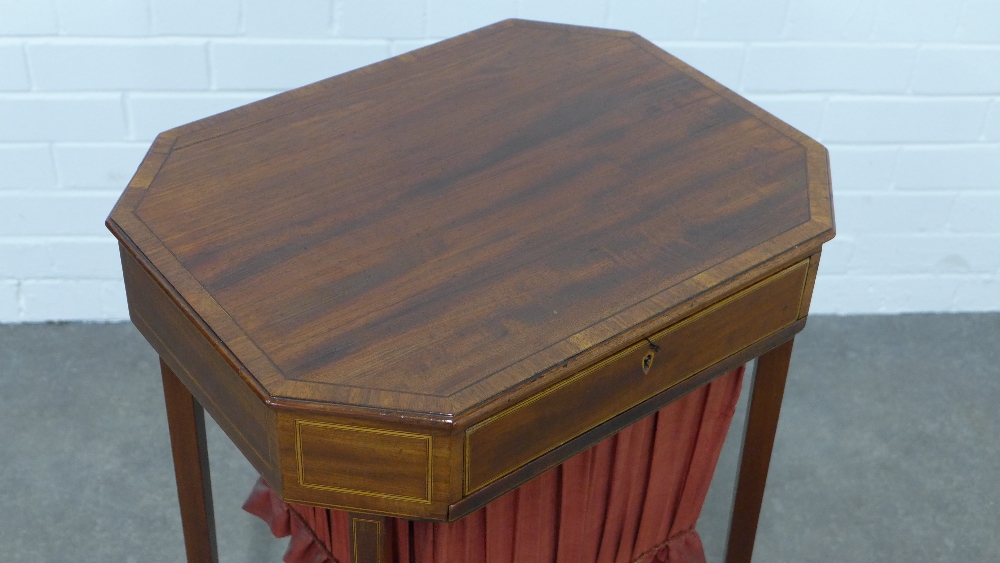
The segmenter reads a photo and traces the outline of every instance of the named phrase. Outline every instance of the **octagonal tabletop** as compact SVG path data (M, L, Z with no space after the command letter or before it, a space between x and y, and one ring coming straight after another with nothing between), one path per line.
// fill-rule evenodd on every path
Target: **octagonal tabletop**
M673 322L720 295L800 259L833 236L827 157L820 145L641 38L630 33L511 20L165 132L159 136L108 220L108 226L259 395L271 401L403 413L453 421L472 412L488 413Z
M827 164L822 147L636 36L623 33L510 21L172 130L160 137L109 220L118 236L132 240L272 395L380 408L456 415L608 340L651 322L716 282L734 276L810 240L832 235Z

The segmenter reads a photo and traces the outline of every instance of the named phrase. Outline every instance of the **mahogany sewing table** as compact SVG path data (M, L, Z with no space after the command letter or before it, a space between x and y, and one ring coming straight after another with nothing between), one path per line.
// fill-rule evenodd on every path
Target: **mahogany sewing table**
M131 318L160 356L188 561L217 559L202 405L277 493L288 501L351 510L356 562L384 559L384 516L454 521L719 375L758 357L734 507L727 562L749 562L794 335L805 323L822 244L834 236L827 152L821 145L632 33L511 20L165 132L158 136L106 223L119 241Z

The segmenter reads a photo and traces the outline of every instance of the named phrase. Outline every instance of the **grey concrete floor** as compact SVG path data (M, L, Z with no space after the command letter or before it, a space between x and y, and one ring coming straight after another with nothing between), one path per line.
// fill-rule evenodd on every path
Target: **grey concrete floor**
M797 339L754 557L757 562L1000 562L1000 314L815 317ZM182 540L156 356L130 324L0 325L0 562L183 562ZM239 510L256 474L215 425L209 423L209 442L221 558L225 562L279 562L287 542L273 539L264 524ZM699 524L710 562L721 561L745 408L746 389Z

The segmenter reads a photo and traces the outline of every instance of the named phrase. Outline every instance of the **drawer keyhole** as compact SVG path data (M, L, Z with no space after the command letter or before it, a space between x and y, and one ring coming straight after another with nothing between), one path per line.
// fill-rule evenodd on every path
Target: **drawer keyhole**
M655 351L651 350L642 358L642 369L644 373L648 373L651 367L653 360L655 356Z
M647 338L646 341L649 345L649 350L642 360L641 365L644 374L648 373L651 367L656 353L660 348L660 347Z

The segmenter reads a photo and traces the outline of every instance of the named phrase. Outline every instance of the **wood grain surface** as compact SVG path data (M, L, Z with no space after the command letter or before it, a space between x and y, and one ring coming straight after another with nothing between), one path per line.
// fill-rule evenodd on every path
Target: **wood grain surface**
M171 376L180 380L210 414L249 461L276 491L281 491L281 482L277 460L277 440L276 415L242 378L238 369L228 363L213 347L211 341L182 312L137 260L124 250L121 254L131 320L161 357L161 362L170 369Z
M631 32L509 20L160 134L106 222L120 242L131 317L173 373L285 500L364 513L452 521L737 365L786 341L804 327L823 243L834 236L828 157L824 147ZM738 534L756 524L757 480L751 480ZM374 518L361 515L365 557L375 557ZM767 424L755 440L767 442Z
M598 442L626 428L639 420L656 412L661 408L722 375L764 354L792 338L804 328L807 319L801 319L775 332L754 344L691 376L655 396L574 438L552 449L504 476L463 497L449 507L448 521L456 521L483 506L589 448Z
M382 421L319 415L297 411L278 411L277 429L280 448L276 462L281 464L282 497L289 501L361 512L434 520L446 520L449 504L462 494L452 484L461 482L461 472L452 468L461 461L461 441L456 448L452 427L429 428L416 421L401 421L391 416L384 416Z
M805 260L609 358L471 427L466 433L465 493L469 494L597 426L796 321L810 262Z
M391 518L357 513L350 513L348 518L351 558L351 563L388 563L394 559L393 551L394 524Z
M218 347L237 358L272 398L453 416L486 409L557 380L709 303L707 292L728 294L816 251L833 233L825 152L820 146L633 34L515 21L510 21L170 132L160 138L108 223L128 247L144 255L219 339Z
M740 455L740 466L733 504L733 516L730 526L725 563L751 563L760 509L763 499L769 466L794 340L788 341L758 358L755 369L743 444Z
M166 363L161 360L160 364L175 473L185 546L188 563L219 563L208 452L203 409Z

